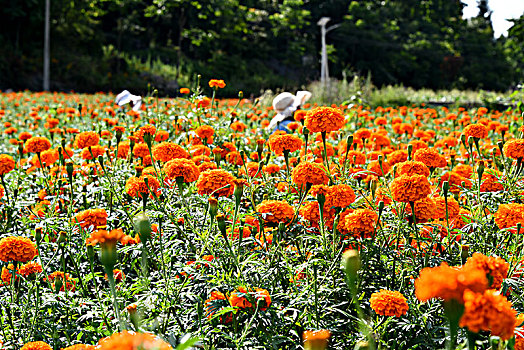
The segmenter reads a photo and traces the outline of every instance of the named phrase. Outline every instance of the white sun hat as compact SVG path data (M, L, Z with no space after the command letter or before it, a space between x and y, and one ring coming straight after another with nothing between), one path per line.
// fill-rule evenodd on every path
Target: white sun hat
M142 100L141 96L133 95L127 90L125 90L118 94L115 99L115 103L119 105L117 106L122 106L126 104L130 103L134 111L138 111L139 110L141 106Z
M268 129L273 129L277 124L293 114L297 109L301 105L311 98L311 92L307 91L299 91L294 95L288 92L284 92L276 96L273 100L273 108L277 113L275 117L271 121L267 128Z

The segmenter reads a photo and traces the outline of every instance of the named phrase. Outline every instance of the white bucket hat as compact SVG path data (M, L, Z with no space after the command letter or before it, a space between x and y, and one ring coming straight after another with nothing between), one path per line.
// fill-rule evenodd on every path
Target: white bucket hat
M278 113L271 121L267 129L273 129L277 124L293 114L299 106L303 104L311 98L311 92L307 91L297 91L296 96L288 92L284 92L276 96L273 100L273 109Z
M120 107L126 104L130 103L134 111L138 111L140 108L142 103L142 99L141 96L134 95L129 92L128 90L125 90L118 94L115 99L115 103Z

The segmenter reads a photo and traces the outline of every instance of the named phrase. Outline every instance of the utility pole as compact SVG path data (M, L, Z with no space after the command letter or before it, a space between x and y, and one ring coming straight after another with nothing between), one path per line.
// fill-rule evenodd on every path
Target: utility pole
M330 21L330 17L322 17L317 23L321 28L321 83L325 85L329 78L328 61L326 42L326 34L330 31L339 27L340 23L326 28L327 23Z
M49 91L50 87L50 82L49 84L50 76L50 0L46 0L45 5L45 17L44 40L43 75L43 91Z

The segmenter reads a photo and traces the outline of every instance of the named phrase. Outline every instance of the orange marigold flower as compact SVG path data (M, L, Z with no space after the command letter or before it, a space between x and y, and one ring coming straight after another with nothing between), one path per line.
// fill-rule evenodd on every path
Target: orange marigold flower
M317 107L307 112L304 122L306 127L312 132L327 132L336 131L342 128L345 123L345 119L343 113L338 109L330 107Z
M427 177L430 175L430 171L428 167L423 163L418 161L404 161L406 162L401 162L397 164L397 169L396 176L405 175L403 174L410 175L419 174Z
M139 140L144 141L144 137L147 133L153 140L153 137L157 131L155 126L150 124L148 124L139 128L134 134L134 136L138 138Z
M329 187L328 192L328 196L326 199L326 206L330 207L334 207L345 208L355 201L356 197L354 192L352 188L348 185L344 184L340 184Z
M498 336L503 340L507 340L513 337L516 321L516 311L512 308L512 304L503 296L492 290L488 290L478 293L467 289L464 293L464 312L459 322L459 326L468 328L469 331L476 333L483 331L490 331L493 336Z
M150 156L149 149L149 147L144 143L139 143L135 145L133 149L133 156L139 158L144 158Z
M437 211L437 206L432 198L428 197L425 197L414 202L415 206L415 216L418 223L423 223L435 218L435 215ZM411 206L406 206L406 215L412 216Z
M269 139L268 143L271 150L277 155L281 155L284 151L293 152L297 151L301 148L303 143L302 139L295 135L288 134L282 135L273 134Z
M450 191L453 193L460 193L461 189L461 187L470 188L472 187L472 182L467 178L462 176L454 171L448 171L442 175L440 179L440 182L441 186L444 181L448 181L450 187Z
M93 131L85 131L87 132L82 132L76 135L74 143L75 148L79 149L83 149L87 147L94 146L99 144L99 140L100 138L98 133Z
M21 350L52 350L52 347L48 344L42 341L38 341L34 342L31 342L27 343L23 346L22 346Z
M0 176L7 174L15 168L15 162L13 158L9 155L5 154L1 154L0 157Z
M444 197L438 196L434 196L433 199L436 205L436 210L434 218L439 219L446 220L446 202ZM458 202L452 196L448 196L447 201L447 213L449 220L453 219L457 216L460 211L460 206Z
M21 132L19 135L19 139L23 141L25 141L31 138L32 136L32 134L28 132Z
M478 139L482 139L488 136L488 130L485 125L479 124L470 124L464 128L463 132L466 137L466 141L469 137L477 138Z
M232 307L242 309L246 309L252 311L257 308L257 304L260 303L259 310L264 311L270 306L271 302L271 298L267 290L256 287L252 288L248 288L241 286L234 291L230 294L228 299Z
M265 222L268 223L277 224L282 222L287 223L293 219L294 213L293 207L289 205L286 201L270 200L263 200L256 208L257 212L261 214Z
M179 94L188 94L190 93L190 89L188 88L180 88L179 92L181 93Z
M224 170L220 169L215 169L211 170L208 170L200 173L200 175L196 183L196 186L200 195L206 195L204 194L213 195L216 197L224 196L228 197L232 195L234 191L234 183L235 177L228 172Z
M459 268L450 267L445 261L440 266L432 268L428 267L421 270L419 277L415 281L415 294L420 301L426 301L433 298L442 298L444 301L455 300L463 304L463 299L464 291L468 289L475 292L483 292L488 286L486 275L482 270L469 266L463 266Z
M304 161L300 163L293 169L292 174L292 180L296 185L301 186L306 184L315 185L322 184L326 184L329 180L324 167L318 164Z
M200 170L192 160L186 159L173 159L164 164L163 168L163 172L166 174L167 178L175 180L179 177L182 177L184 182L193 182L197 180L200 174Z
M32 137L26 141L25 146L25 150L29 153L40 153L47 150L52 147L51 146L51 142L45 137Z
M408 152L404 150L396 150L398 151L394 151L388 155L387 160L388 158L388 163L392 166L393 166L398 163L404 162L408 160Z
M86 241L86 245L94 245L98 244L105 245L105 244L114 245L119 241L125 236L122 229L115 229L108 231L103 229L99 229L99 230L92 232L90 236Z
M369 129L361 128L354 133L354 137L357 139L369 139L371 136L371 132Z
M214 88L224 88L226 86L226 82L225 84L224 80L215 79L211 79L208 84L209 84L209 87Z
M416 151L413 158L415 161L419 161L425 164L428 168L432 169L445 167L447 164L445 157L440 154L436 149L432 148L423 148Z
M166 140L169 138L169 134L167 131L163 130L158 130L154 138L155 142L161 142Z
M339 162L340 162L342 166L347 159L348 164L355 164L362 165L366 163L366 158L364 154L361 152L352 150L347 153L347 157L346 158L345 154L339 157Z
M296 110L293 116L294 118L297 122L302 122L304 120L307 113L307 111L303 110L297 110L297 112ZM289 125L288 123L288 127L289 129Z
M368 170L374 174L372 175L380 176L384 176L384 174L388 173L391 167L390 166L386 161L382 161L382 166L379 161L373 161L368 164L367 170Z
M17 273L25 277L38 273L41 273L43 270L41 264L36 262L28 262L20 267Z
M371 307L377 314L385 316L393 316L400 317L406 314L409 308L407 301L403 294L397 291L391 291L382 289L380 292L376 292L371 295L370 302Z
M514 139L516 140L511 140L505 143L503 147L503 152L505 156L511 158L516 159L520 159L524 158L524 139Z
M136 349L145 350L172 350L173 348L166 342L152 334L148 333L138 333L127 331L122 331L122 332L113 334L112 336L101 339L97 348L99 350L138 350Z
M212 137L213 137L215 130L214 132L214 128L208 125L201 125L203 126L199 126L195 131L196 134L202 139L206 138L208 139Z
M329 340L331 336L331 331L323 329L325 330L312 331L308 330L304 331L303 336L304 346L304 350L323 350L327 349Z
M135 197L139 195L142 196L149 194L157 193L160 186L160 184L156 177L146 174L138 178L136 177L131 177L126 181L125 190L128 195L132 197ZM147 178L147 184L145 183Z
M37 255L37 251L33 243L29 238L23 237L14 237L5 237L0 240L0 260L4 262L13 262L13 261L25 263L33 259Z
M501 204L498 209L496 213L494 218L495 222L500 229L508 228L516 226L519 223L524 226L524 204L510 203L512 204Z
M480 188L480 192L494 192L503 191L504 187L500 179L503 175L501 172L491 169L483 173L481 180L482 180Z
M489 257L484 255L480 253L475 253L467 260L466 265L471 265L485 272L490 283L489 289L500 289L502 285L503 280L507 277L509 268L509 264L503 259L499 257Z
M105 209L88 209L81 212L76 215L73 221L75 222L77 221L83 229L92 227L96 229L96 228L106 226L107 222L108 215Z
M106 149L104 146L98 145L94 145L96 146L91 146L83 149L81 153L81 157L85 160L99 159L98 158L98 157L105 154Z
M183 158L189 158L189 153L185 149L178 145L172 142L163 142L152 147L152 152L154 159L163 162L167 162L174 159Z
M367 237L371 235L374 231L378 220L378 216L376 212L372 210L368 209L359 209L352 212L345 216L344 222L343 226L346 231L362 237Z
M431 192L430 185L426 176L416 174L414 175L402 175L396 178L391 182L390 189L394 200L401 202L415 202L420 199L427 197Z

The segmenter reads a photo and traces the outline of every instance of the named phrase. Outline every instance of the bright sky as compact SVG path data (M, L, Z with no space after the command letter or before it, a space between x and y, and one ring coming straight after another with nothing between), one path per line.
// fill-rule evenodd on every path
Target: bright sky
M493 11L491 19L493 24L495 37L499 37L501 35L507 35L507 31L513 24L506 19L519 18L524 12L524 0L489 0L488 3L489 8ZM463 3L467 4L463 11L464 18L470 18L476 16L478 13L477 0L462 0Z

